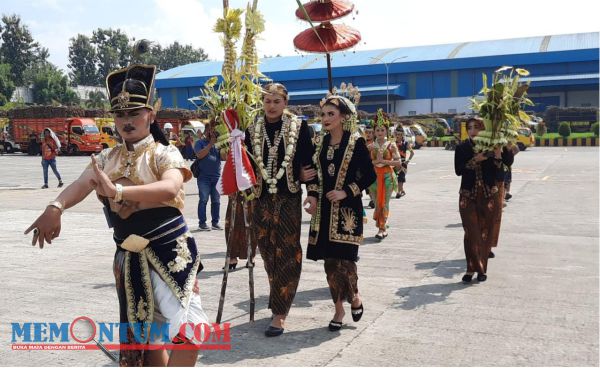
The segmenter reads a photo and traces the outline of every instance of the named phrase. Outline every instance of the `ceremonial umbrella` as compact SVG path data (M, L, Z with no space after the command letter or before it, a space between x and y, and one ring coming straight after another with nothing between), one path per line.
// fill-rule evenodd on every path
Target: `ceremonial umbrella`
M303 5L297 0L299 8L295 13L300 19L306 20L310 23L311 28L304 30L295 37L293 41L296 48L300 50L310 52L325 53L327 62L328 82L329 92L333 90L331 70L331 59L330 55L332 52L341 51L355 46L361 39L360 32L351 27L341 24L331 24L330 20L338 18L352 11L354 5L342 0L323 0L313 1ZM325 22L317 25L313 25L309 7L314 16ZM344 11L336 11L336 9L341 10L341 8L328 5L334 3L347 3ZM302 16L298 16L298 13L304 14Z
M343 24L332 24L326 21L314 28L307 29L298 34L294 39L294 46L298 49L309 52L322 53L326 53L344 50L353 47L362 39L359 31Z
M306 14L301 8L298 8L295 13L296 17L302 20L308 21L309 20L319 22L325 22L340 18L349 14L353 11L355 5L345 0L318 0L316 1L312 1L304 5L304 9L306 10ZM308 20L306 16L306 15L308 15Z

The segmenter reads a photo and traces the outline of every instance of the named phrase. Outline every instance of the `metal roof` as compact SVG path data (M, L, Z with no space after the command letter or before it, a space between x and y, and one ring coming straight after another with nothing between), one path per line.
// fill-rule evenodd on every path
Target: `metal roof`
M332 54L332 63L335 68L339 68L375 64L382 61L388 63L404 63L424 61L445 60L519 54L528 54L589 49L599 49L599 32L532 37L500 40L469 42L439 45L407 47L360 51L351 51ZM299 56L292 56L263 58L260 62L260 70L264 73L318 69L326 68L326 62L323 54L307 54ZM157 81L172 79L201 77L217 75L221 74L221 61L211 61L190 64L178 67L157 74Z
M600 79L600 73L596 73L594 74L577 74L559 75L551 76L529 77L524 77L520 79L523 81L535 82L540 81L547 81L570 80L593 79Z

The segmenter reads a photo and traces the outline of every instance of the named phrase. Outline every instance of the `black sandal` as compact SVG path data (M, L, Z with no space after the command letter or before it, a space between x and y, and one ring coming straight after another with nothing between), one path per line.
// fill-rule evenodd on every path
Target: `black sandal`
M338 331L342 328L343 323L342 322L338 322L333 320L331 320L328 326L329 330L333 332Z
M265 331L265 335L268 337L276 337L282 335L284 331L284 328L280 328L272 326L268 326L268 327Z
M462 278L462 282L466 283L470 283L472 281L473 275L474 274L465 274Z
M351 312L352 318L354 322L358 322L362 317L364 309L363 308L363 304L361 303L360 307L354 308L351 307Z
M228 267L228 270L235 270L237 266L237 262L235 263L230 263ZM222 270L225 270L225 267L223 267Z

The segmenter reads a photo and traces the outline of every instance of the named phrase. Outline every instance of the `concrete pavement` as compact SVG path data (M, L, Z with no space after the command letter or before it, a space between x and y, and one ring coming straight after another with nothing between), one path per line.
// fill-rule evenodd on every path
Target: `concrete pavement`
M473 366L598 366L598 255L599 151L597 147L530 148L516 157L513 172L512 200L505 209L497 257L490 260L487 282L464 285L460 282L465 266L458 202L459 179L453 172L453 152L431 147L417 151L407 177L405 198L392 201L389 237L380 243L373 241L376 230L371 219L366 226L366 241L360 251L359 288L364 299L365 314L360 322L352 323L348 307L343 330L332 334L326 327L334 312L321 262L304 260L301 280L283 337L265 339L263 331L269 322L270 312L266 309L268 288L262 261L258 258L255 276L257 311L255 323L248 323L248 277L245 268L231 273L223 318L232 324L232 351L202 351L197 365L288 366ZM3 275L0 292L0 365L105 366L115 365L100 351L11 351L11 322L69 322L82 314L96 321L117 321L117 305L112 268L114 245L97 200L92 196L64 214L61 237L42 250L27 245L31 238L21 234L59 191L50 172L50 190L37 189L43 184L39 157L0 155L0 196L3 230L0 234L0 271ZM200 274L202 302L208 315L215 319L225 252L224 232L213 231L206 233L194 232L206 269ZM58 157L58 167L67 185L74 180L90 159L86 157ZM186 183L186 216L192 229L197 227L196 207L198 198L195 182ZM304 214L301 243L306 248L309 216ZM222 199L221 214L225 214L226 199Z

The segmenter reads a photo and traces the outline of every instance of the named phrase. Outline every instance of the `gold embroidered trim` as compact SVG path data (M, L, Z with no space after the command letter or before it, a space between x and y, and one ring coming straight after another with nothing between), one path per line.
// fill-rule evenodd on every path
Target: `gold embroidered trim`
M180 288L171 276L168 271L160 261L151 248L146 248L145 251L148 257L150 263L165 282L174 294L179 300L182 306L186 306L192 291L200 261L200 256L198 255L191 269L183 289ZM191 233L187 233L181 236L186 238L191 237Z
M351 234L354 233L358 225L357 224L356 217L353 209L348 207L346 207L341 209L342 221L342 226L343 230Z
M317 201L317 212L311 219L311 228L315 233L314 239L316 244L320 227L321 213L321 202L323 181L322 174L322 169L320 161L320 157L322 149L323 149L322 144L325 139L324 135L319 141L315 150L312 160L315 165L319 183L317 187L318 196Z
M335 242L357 245L361 242L363 238L362 234L357 236L346 234L339 234L338 229L340 212L340 201L332 202L330 217L329 238L330 241L337 241ZM345 180L350 162L353 155L356 139L355 135L350 135L348 143L343 158L341 166L339 169L335 186L335 190L342 190Z
M361 191L357 184L353 182L354 183L349 184L349 188L350 188L354 196L359 196L361 193Z
M171 273L180 272L186 268L188 264L192 262L192 257L191 253L188 248L187 243L187 237L183 236L177 238L177 243L176 247L171 250L176 251L177 255L174 260L169 262L168 265L169 270Z
M307 185L307 191L311 191L318 192L319 188L320 187L316 184L311 184Z
M131 98L140 98L147 99L147 96L134 94L130 94L130 93L125 91L121 91L119 94L111 99L111 103L115 101L115 100L119 100L119 104L123 102L125 103L129 102Z
M145 294L148 300L144 302L142 297L136 304L131 278L131 271L130 269L131 255L130 251L125 253L124 268L124 281L127 306L127 311L128 321L131 323L139 322L144 323L152 323L154 312L154 306L153 291L151 283L150 274L146 253L149 248L146 248L145 250L139 253L139 257L141 273L141 277Z
M177 231L186 226L186 223L182 223L177 226L165 232L153 237L147 240L151 241L154 241L159 239L165 236ZM178 237L177 240L178 240L182 237ZM184 234L185 235L188 233Z

